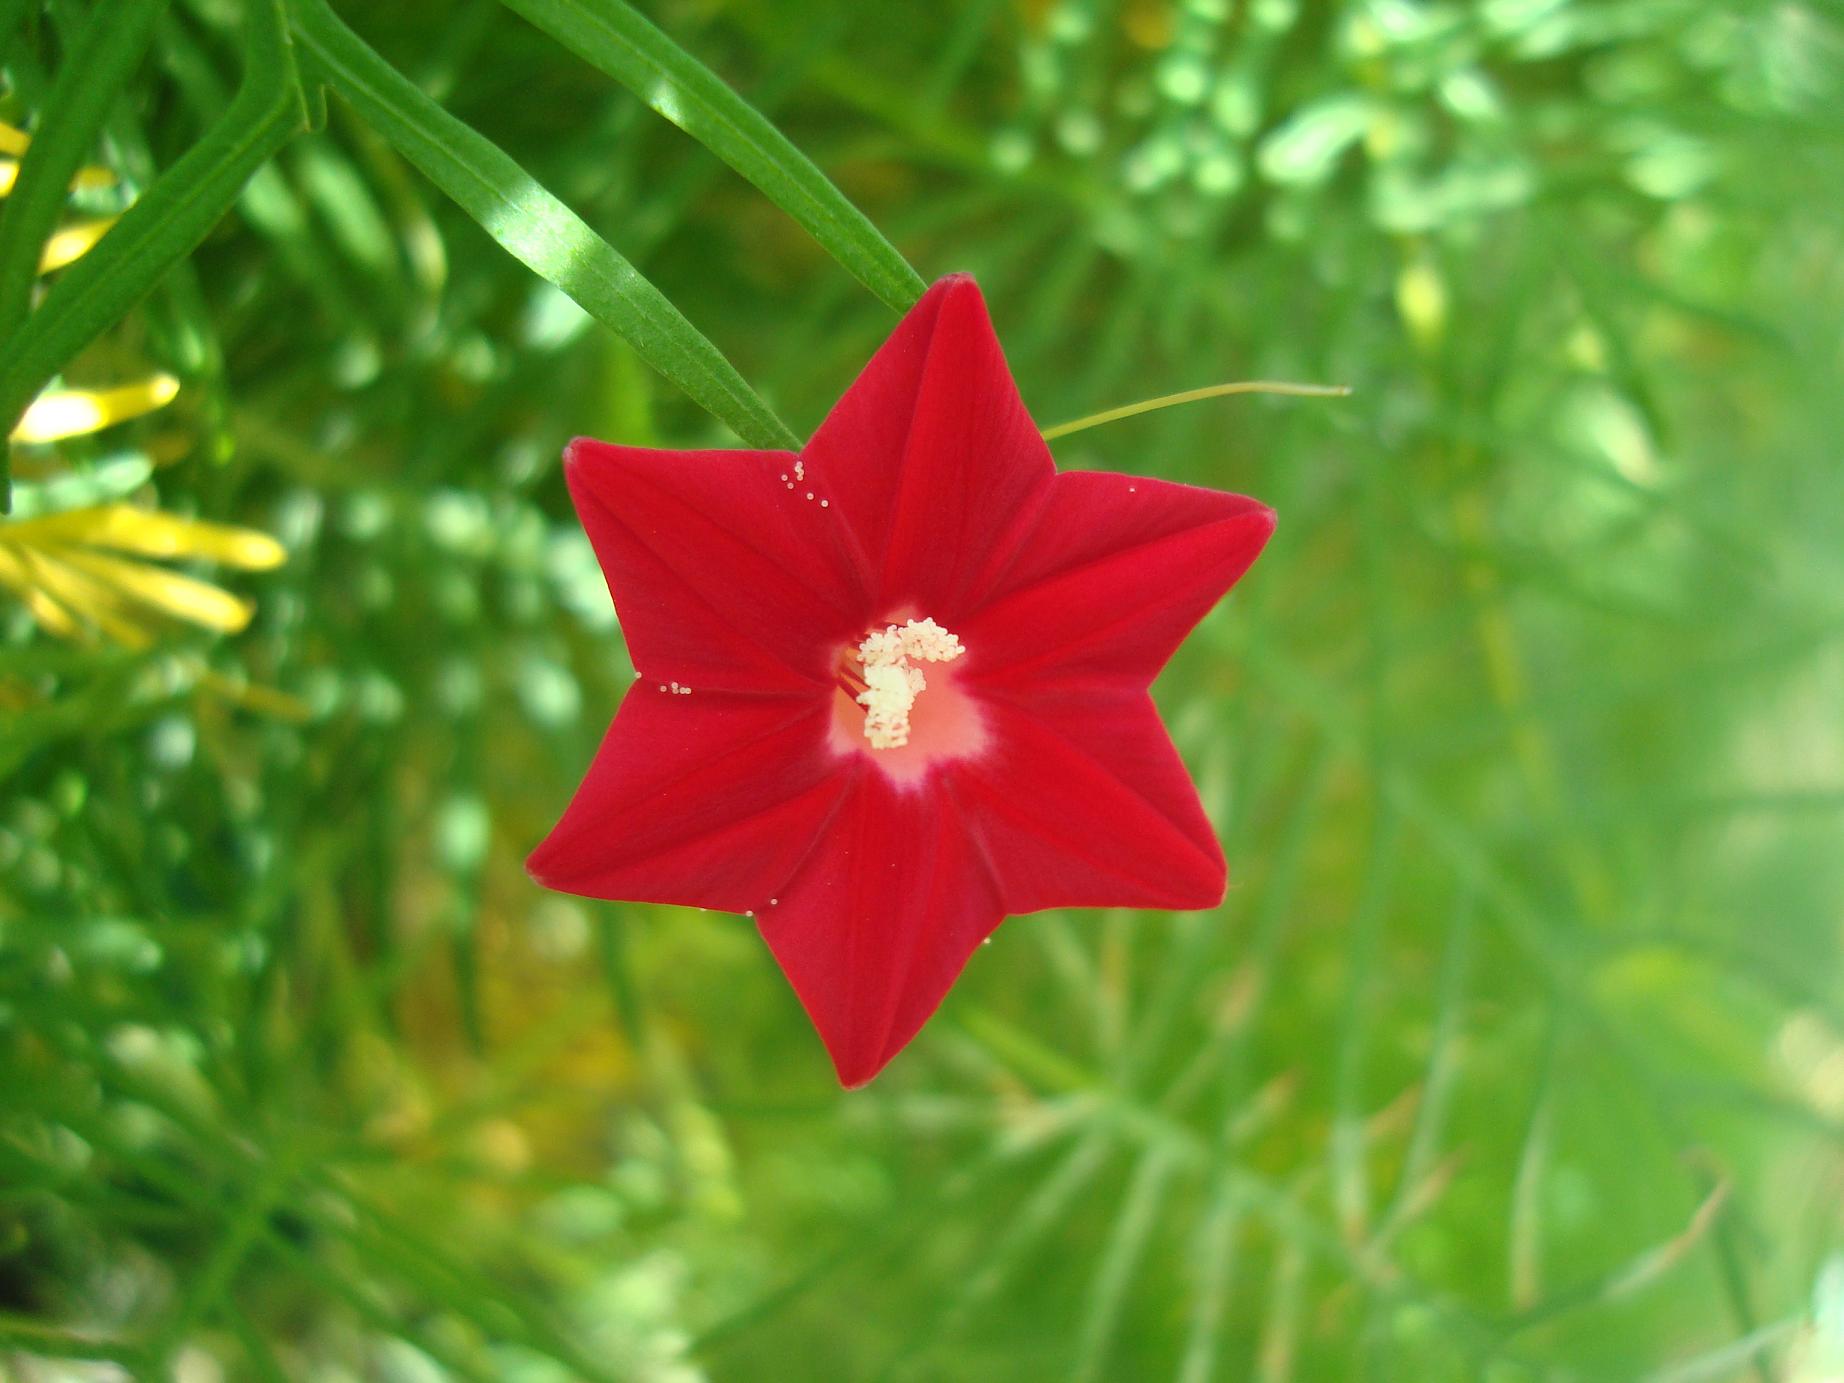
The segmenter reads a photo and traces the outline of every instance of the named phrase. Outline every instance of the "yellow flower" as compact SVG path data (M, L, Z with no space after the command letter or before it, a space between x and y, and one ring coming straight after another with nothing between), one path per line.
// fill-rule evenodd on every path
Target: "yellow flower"
M43 629L64 637L81 637L89 628L132 648L148 647L163 616L231 634L245 628L253 613L252 604L215 585L143 559L203 559L246 570L270 569L285 561L285 551L275 539L260 531L199 521L124 504L110 504L0 524L0 582L20 597Z

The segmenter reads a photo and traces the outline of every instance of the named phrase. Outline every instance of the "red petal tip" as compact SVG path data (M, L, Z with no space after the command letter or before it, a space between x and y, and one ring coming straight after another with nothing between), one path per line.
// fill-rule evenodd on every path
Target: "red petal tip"
M846 1091L858 1091L869 1085L881 1071L886 1062L879 1062L862 1070L848 1074L848 1066L842 1065L835 1056L834 1061L835 1072L842 1089Z
M848 1039L835 1047L822 1031L821 1036L841 1087L848 1091L863 1089L879 1076L888 1065L908 1044L908 1039L879 1050L849 1050L847 1044Z
M529 852L523 864L527 876L542 887L556 891L560 889L555 874L551 868L549 859L551 839L548 836Z
M909 312L914 313L926 303L937 300L967 296L984 305L984 296L971 272L958 271L943 276L934 281Z

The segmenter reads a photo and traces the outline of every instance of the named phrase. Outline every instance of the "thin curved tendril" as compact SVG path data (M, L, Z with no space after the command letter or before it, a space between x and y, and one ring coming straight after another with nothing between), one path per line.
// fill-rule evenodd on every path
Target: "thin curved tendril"
M1301 397L1347 397L1353 392L1350 386L1305 384L1277 381L1240 381L1204 387L1125 405L1044 429L1042 435L1048 441L1112 421L1195 401L1240 394L1265 394Z

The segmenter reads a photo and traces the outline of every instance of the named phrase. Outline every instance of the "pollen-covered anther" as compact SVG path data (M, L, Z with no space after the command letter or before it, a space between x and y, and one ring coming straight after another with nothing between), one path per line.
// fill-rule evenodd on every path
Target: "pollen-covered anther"
M864 733L873 749L899 748L909 743L910 714L928 682L916 662L951 662L965 652L957 637L930 618L910 621L900 627L893 624L867 634L858 646L857 658L862 666L863 689L853 699L866 708Z

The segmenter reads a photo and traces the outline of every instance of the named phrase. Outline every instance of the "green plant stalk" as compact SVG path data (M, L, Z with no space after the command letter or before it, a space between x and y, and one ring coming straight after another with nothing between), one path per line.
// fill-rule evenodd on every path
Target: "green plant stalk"
M623 0L501 0L506 5L586 61L631 90L653 110L697 140L805 228L826 251L887 305L905 312L924 292L925 281L844 194L761 113Z
M441 107L349 30L322 0L292 0L296 37L324 77L366 121L514 256L632 344L640 356L753 447L798 449L798 438L753 391L720 351L691 325L664 294L499 147Z
M1138 415L1192 402L1221 397L1248 394L1264 394L1295 397L1348 397L1352 391L1349 387L1272 381L1239 381L1193 389L1117 407L1043 429L1042 436L1049 441L1100 425Z
M64 272L37 309L0 349L0 436L8 434L34 396L73 356L147 294L166 271L194 250L238 195L248 178L274 155L303 124L303 105L279 0L259 0L246 10L243 78L237 94L224 116L123 215L89 253ZM10 475L4 454L0 452L0 513L10 512Z

